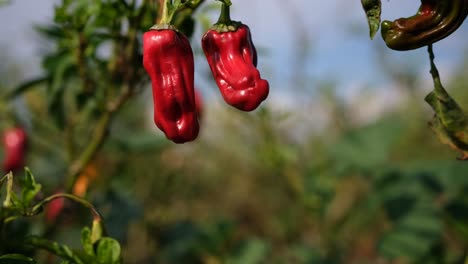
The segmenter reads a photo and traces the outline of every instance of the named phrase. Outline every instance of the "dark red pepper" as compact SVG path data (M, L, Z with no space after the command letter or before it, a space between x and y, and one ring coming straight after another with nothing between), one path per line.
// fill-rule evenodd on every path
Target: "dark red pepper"
M59 217L63 212L66 206L66 199L62 197L51 200L45 210L45 216L47 223L51 224L56 223L59 218ZM61 192L62 191L54 193L56 194L63 193Z
M7 173L11 171L19 170L23 168L25 159L26 144L27 138L26 133L24 129L20 127L17 127L6 130L3 135L3 140L4 150L5 156L3 164L3 172Z
M151 79L154 104L154 119L156 126L165 133L166 137L176 143L183 143L194 140L198 135L199 127L196 110L194 90L194 59L192 50L189 41L185 35L170 28L165 29L153 29L143 34L143 64Z
M202 47L214 78L220 90L225 101L229 104L243 111L251 111L255 109L267 98L269 91L269 85L267 81L261 78L260 73L256 67L257 63L257 54L248 26L239 22L231 21L229 17L229 6L223 3L222 12L219 21L202 37Z
M394 21L383 21L381 33L385 42L389 48L396 50L407 50L416 49L436 42L448 36L460 27L468 15L468 0L421 0L421 5L416 15L406 18L401 18Z

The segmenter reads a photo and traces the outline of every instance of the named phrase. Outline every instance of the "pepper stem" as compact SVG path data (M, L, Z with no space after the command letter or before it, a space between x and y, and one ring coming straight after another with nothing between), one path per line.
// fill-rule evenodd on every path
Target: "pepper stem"
M172 0L164 0L163 6L162 9L162 15L160 20L159 23L160 24L164 25L165 24L170 24L174 15L174 12L170 12L174 10L172 10Z
M230 5L229 5L224 2L223 1L221 8L221 10L219 18L216 24L223 25L229 25L233 22L232 21L230 17Z
M153 29L157 29L155 30L166 29L174 29L174 26L172 25L172 21L175 14L182 5L180 0L164 0L162 7L162 11L161 18L158 24L150 28Z
M230 15L230 7L232 4L230 0L218 0L223 3L222 4L221 8L220 15L217 22L211 28L219 32L229 32L236 31L241 24L240 22L236 21L232 21Z

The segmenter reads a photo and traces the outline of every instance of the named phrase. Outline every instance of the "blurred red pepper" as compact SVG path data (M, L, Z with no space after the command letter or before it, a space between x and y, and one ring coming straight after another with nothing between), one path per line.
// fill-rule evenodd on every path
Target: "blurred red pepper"
M24 129L20 127L17 127L6 130L3 135L3 141L5 156L3 163L3 172L7 173L10 171L14 171L22 169L24 165L25 160L26 142L27 138L26 133Z
M172 29L153 29L144 33L143 40L143 63L144 67L150 76L152 83L154 106L154 120L156 125L165 133L166 137L176 143L183 143L194 140L198 136L199 128L196 109L194 90L194 62L193 53L189 41L185 35Z
M223 2L221 15L219 21L202 37L202 47L213 75L225 101L229 104L243 111L251 111L257 108L263 100L267 98L269 91L269 85L267 81L261 78L260 73L256 67L257 63L257 53L251 38L251 34L248 26L239 22L231 21L229 15L229 6Z
M58 218L64 209L66 204L66 199L64 198L57 198L49 202L45 210L45 216L47 223L52 223L50 224L57 222ZM56 192L55 194L62 193L60 192Z

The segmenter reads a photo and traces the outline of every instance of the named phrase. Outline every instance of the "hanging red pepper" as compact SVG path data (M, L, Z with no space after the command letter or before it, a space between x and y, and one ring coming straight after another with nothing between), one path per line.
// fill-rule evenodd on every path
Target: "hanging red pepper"
M166 0L164 6L162 24L154 26L143 35L143 64L151 79L154 104L154 119L156 126L165 133L166 137L176 143L183 143L194 140L198 136L199 128L195 104L194 85L194 62L193 53L188 38L169 24L177 8Z
M464 21L468 14L468 0L421 0L421 5L416 15L408 18L401 18L394 21L382 21L382 35L384 40L389 48L397 50L407 50L416 49L431 44L448 36L456 30Z
M20 127L17 127L6 130L3 135L3 140L4 150L5 156L3 164L3 172L7 173L10 171L14 171L19 170L23 168L25 159L26 143L27 138L26 133L24 129Z
M261 78L260 73L256 67L257 63L257 54L248 26L239 22L231 21L229 13L229 4L223 1L221 14L218 22L202 37L202 47L214 78L220 90L225 101L230 105L244 111L251 111L255 109L267 98L269 91L269 85L267 81Z

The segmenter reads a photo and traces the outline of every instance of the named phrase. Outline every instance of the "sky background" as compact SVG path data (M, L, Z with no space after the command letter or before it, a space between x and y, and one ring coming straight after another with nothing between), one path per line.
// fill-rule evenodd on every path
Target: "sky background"
M259 67L263 77L269 80L271 86L270 101L292 102L296 100L292 95L299 89L313 92L315 88L306 81L302 84L292 86L298 73L309 78L311 82L330 79L335 80L339 90L346 96L358 92L359 86L375 86L375 89L391 86L379 67L376 51L382 49L385 55L404 65L414 66L417 72L427 73L428 69L427 55L425 49L405 52L398 52L386 49L379 32L373 41L368 38L367 23L359 0L312 1L308 0L273 1L257 0L233 0L232 18L250 26L255 44L260 51ZM14 62L27 66L26 77L34 77L40 73L40 46L45 44L39 41L31 25L48 23L52 19L54 3L61 2L56 0L13 0L11 4L0 9L0 52L6 52L7 57ZM459 66L464 54L467 50L468 23L465 23L457 32L435 45L437 64L441 71L442 76L448 77L455 67ZM414 14L419 6L419 1L393 0L383 2L383 19L393 19ZM197 82L204 86L209 85L200 77L208 68L205 61L200 56L196 62L198 71ZM200 39L203 32L199 30L192 40L195 52L200 51ZM205 89L204 93L214 93L215 89ZM215 11L212 17L214 23L217 16Z

